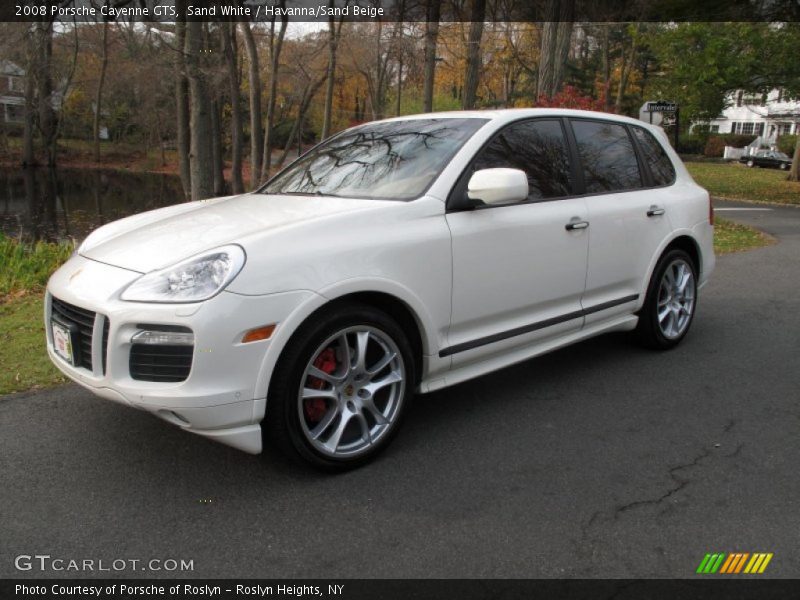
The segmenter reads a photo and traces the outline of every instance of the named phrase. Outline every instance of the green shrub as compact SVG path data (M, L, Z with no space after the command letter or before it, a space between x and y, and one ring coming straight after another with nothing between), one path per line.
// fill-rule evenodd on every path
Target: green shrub
M680 152L683 154L703 154L706 146L706 142L703 136L693 135L689 135L680 138L679 144Z
M724 153L724 148L726 144L725 140L718 136L711 136L707 142L704 151L705 157L722 157Z
M795 149L797 143L798 135L787 135L782 135L777 139L777 143L778 149L791 157L794 153Z
M749 145L757 136L752 135L732 134L723 134L719 135L710 136L705 146L704 154L708 157L723 157L725 146L731 146L737 148L742 148Z
M74 248L73 242L63 242L55 243L40 241L32 243L21 242L0 233L0 263L2 267L0 274L0 297L16 292L40 290L44 288L50 275L69 258Z

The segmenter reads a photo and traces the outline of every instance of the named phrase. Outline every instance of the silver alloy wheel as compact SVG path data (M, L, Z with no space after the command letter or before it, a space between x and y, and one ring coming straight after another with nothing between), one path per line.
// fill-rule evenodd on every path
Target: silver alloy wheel
M753 160L748 160L747 162L747 166L752 168L754 165L755 164Z
M677 259L669 264L662 277L658 294L657 315L660 331L667 339L675 339L684 333L690 322L694 311L696 287L693 271L689 264L684 259Z
M390 429L398 414L405 390L406 368L399 348L387 334L371 326L357 326L344 329L331 336L315 350L305 368L298 393L298 408L301 427L306 438L316 450L330 457L353 457L369 451Z

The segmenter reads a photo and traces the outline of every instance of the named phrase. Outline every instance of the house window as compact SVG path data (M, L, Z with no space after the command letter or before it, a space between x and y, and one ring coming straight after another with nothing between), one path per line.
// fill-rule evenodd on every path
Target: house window
M762 136L764 133L764 126L765 126L764 122L763 122L756 124L756 128L755 131L756 135Z
M8 91L15 92L24 92L24 83L23 78L15 76L8 76Z
M791 123L781 123L778 127L778 134L781 135L788 135L791 133L792 125Z
M715 125L710 125L710 132L714 132L715 133L719 132L719 125L717 124L713 124Z
M732 122L731 125L731 132L732 134L736 134L740 132L739 128L740 124L741 123L736 122Z
M762 105L762 94L747 93L741 96L742 100L742 104L749 106L753 106Z
M754 132L754 128L755 124L752 122L741 123L741 129L740 133L744 135L752 135Z
M8 123L19 123L24 121L24 107L17 105L9 105L5 105L5 121Z

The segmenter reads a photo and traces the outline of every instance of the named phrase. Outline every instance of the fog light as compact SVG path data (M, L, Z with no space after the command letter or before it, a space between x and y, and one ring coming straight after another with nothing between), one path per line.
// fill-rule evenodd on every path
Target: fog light
M273 324L264 326L250 330L243 335L242 339L242 343L246 343L269 339L276 328L276 324Z
M194 345L194 336L192 332L174 331L139 331L131 337L131 344L168 345L185 345L190 346Z

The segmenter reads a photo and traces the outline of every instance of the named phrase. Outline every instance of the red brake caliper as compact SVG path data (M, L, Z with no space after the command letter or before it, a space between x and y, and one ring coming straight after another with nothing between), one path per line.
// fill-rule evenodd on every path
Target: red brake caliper
M304 404L304 410L306 418L312 423L316 423L322 420L327 411L327 404L323 398L307 398ZM322 351L314 361L313 366L325 373L330 374L335 372L337 365L335 351L329 347ZM322 389L326 386L326 382L321 379L314 377L308 377L308 387L315 389Z

